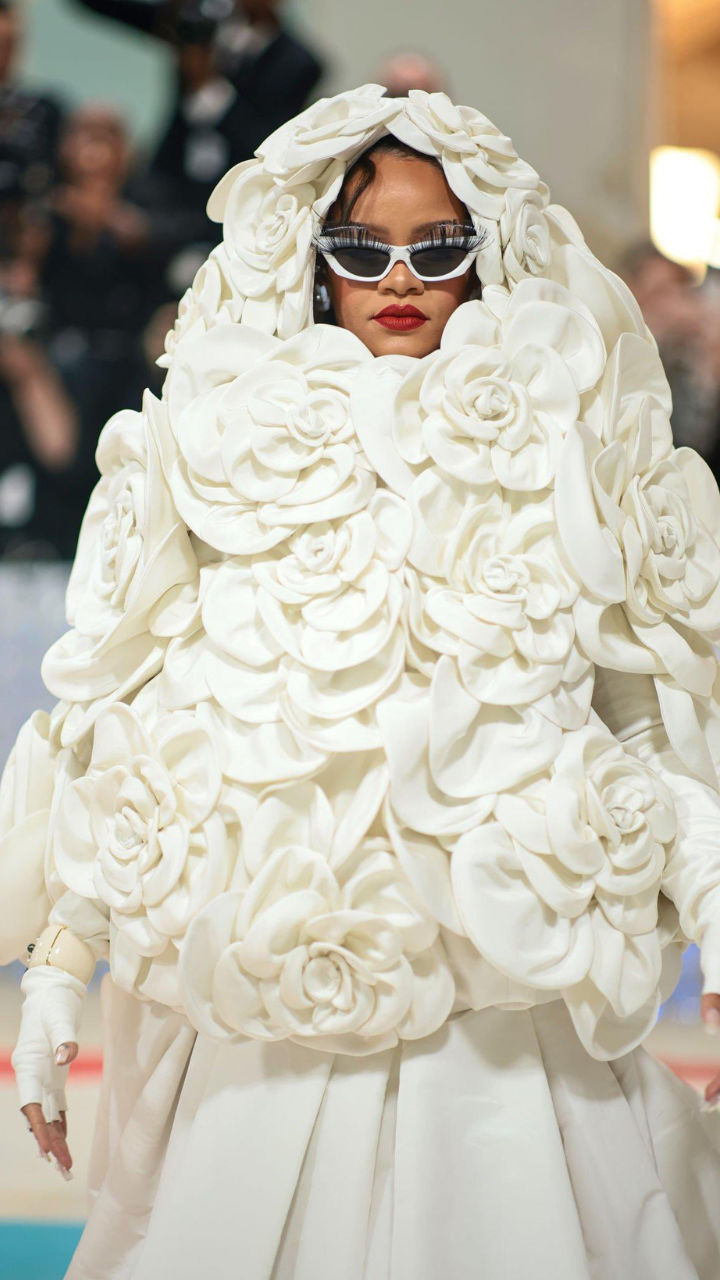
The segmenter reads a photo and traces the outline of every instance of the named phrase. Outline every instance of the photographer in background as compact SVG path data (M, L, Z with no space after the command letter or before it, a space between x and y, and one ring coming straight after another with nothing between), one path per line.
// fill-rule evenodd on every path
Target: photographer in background
M4 429L0 450L0 532L9 506L11 526L3 540L6 554L50 554L71 557L84 507L97 476L93 456L103 423L122 407L138 405L149 379L142 343L142 332L155 308L167 297L163 279L167 257L157 244L163 219L141 204L141 188L131 176L132 153L124 122L113 108L90 104L73 113L62 132L58 155L58 181L45 200L27 207L13 271L14 291L0 299L0 420ZM23 461L32 478L31 510L21 519L22 472L17 467Z
M53 180L62 118L60 107L52 98L20 88L14 79L22 34L19 12L9 0L0 0L0 258L7 259L14 251L25 202L42 197L49 189Z
M140 336L155 307L163 298L164 258L156 242L154 212L143 204L144 191L131 177L132 152L124 121L112 107L91 103L75 111L64 128L59 151L59 181L46 204L34 211L23 236L23 259L34 275L34 292L45 306L43 333L50 359L77 407L81 428L79 464L91 470L97 436L104 422L121 407L139 403L147 379Z
M21 10L8 0L0 0L0 555L33 544L36 554L55 554L55 547L35 523L40 475L51 478L72 464L78 441L78 423L72 402L40 347L31 337L42 321L42 304L32 296L32 273L21 252L28 205L47 196L55 177L58 144L62 125L62 110L53 98L17 85L16 72L23 33Z
M285 26L282 16L282 0L200 0L189 6L180 0L75 0L86 9L168 42L178 49L187 44L187 23L204 21L213 27L212 38L217 54L216 70L232 87L238 122L232 164L248 158L270 133L301 110L312 94L323 72L321 61ZM178 57L178 79L170 131L178 115L186 115L190 124L195 111L192 100L195 92Z
M181 297L217 239L217 229L207 218L206 205L213 188L230 166L250 157L263 139L303 107L322 73L321 62L282 25L279 0L76 0L85 8L171 44L176 54L177 81L169 120L145 175L153 201L162 219L163 243L169 255L168 290L175 301Z

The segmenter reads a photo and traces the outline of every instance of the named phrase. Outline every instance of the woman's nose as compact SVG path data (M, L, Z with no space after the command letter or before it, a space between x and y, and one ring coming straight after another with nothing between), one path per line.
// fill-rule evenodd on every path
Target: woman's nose
M418 295L424 292L424 283L416 277L404 262L397 262L393 268L384 279L379 282L377 291L383 294L393 294L399 296L404 296L408 294Z

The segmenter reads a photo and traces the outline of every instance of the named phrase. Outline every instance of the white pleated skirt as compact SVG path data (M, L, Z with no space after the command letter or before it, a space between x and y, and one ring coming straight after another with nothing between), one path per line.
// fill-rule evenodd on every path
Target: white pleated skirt
M66 1278L72 1280L428 1280L720 1280L720 1139L717 1116L703 1113L693 1092L641 1049L607 1065L591 1059L581 1046L561 1000L518 1013L489 1009L458 1014L431 1037L361 1059L321 1053L286 1042L222 1047L194 1035L179 1016L123 994L106 979L107 1062L93 1159L91 1215Z

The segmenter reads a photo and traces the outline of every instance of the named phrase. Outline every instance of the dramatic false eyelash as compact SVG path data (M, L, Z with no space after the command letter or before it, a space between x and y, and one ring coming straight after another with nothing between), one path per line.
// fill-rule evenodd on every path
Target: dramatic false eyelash
M450 245L463 249L468 253L478 250L485 244L489 234L484 230L477 232L474 227L457 223L439 224L431 230L420 240L413 244L414 250L438 248ZM322 230L315 238L315 245L323 251L330 252L345 248L360 248L386 251L389 246L368 229L360 224L349 224Z
M446 246L461 247L468 253L472 252L481 248L489 237L487 231L475 232L471 233L462 231L458 234L449 234L438 236L431 232L428 236L415 243L414 247L416 251Z

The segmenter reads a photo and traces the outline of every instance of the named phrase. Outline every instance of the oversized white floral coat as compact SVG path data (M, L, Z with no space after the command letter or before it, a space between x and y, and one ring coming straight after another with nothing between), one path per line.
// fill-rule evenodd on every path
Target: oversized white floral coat
M673 449L668 386L653 341L629 292L589 251L576 225L487 117L436 94L389 100L372 84L318 103L270 137L254 159L229 172L210 202L225 234L183 301L167 345L165 393L108 422L97 450L101 477L87 511L67 596L69 631L46 655L43 676L58 705L23 728L0 790L0 959L11 960L50 917L87 938L123 988L182 1010L200 1032L221 1038L291 1039L356 1055L429 1034L456 1010L564 998L587 1051L605 1059L633 1048L651 1028L687 938L700 942L708 986L720 987L720 730L712 637L720 633L720 496L706 465L689 449ZM348 164L386 132L441 160L448 182L488 237L477 263L483 297L457 309L436 352L423 359L376 358L348 331L312 323L313 235L339 189Z

